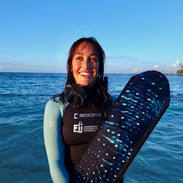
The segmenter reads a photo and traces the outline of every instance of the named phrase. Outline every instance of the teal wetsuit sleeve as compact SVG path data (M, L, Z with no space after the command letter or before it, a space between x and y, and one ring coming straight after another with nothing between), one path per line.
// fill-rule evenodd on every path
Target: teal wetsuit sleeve
M66 170L64 162L64 146L62 138L61 129L61 116L60 104L54 101L50 100L46 105L45 109L44 120L44 140L47 154L50 171L51 176L54 183L68 183L69 181L69 176Z

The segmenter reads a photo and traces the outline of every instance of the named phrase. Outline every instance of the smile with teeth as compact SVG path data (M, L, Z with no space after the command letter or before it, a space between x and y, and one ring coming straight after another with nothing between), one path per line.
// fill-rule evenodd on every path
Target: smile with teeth
M81 72L80 75L85 76L91 76L92 74L93 73L85 72Z

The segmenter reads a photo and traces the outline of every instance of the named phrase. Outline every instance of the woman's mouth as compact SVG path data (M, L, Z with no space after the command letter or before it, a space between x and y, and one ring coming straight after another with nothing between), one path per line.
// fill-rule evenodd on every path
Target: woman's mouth
M91 76L93 74L89 72L80 72L80 75L83 76Z

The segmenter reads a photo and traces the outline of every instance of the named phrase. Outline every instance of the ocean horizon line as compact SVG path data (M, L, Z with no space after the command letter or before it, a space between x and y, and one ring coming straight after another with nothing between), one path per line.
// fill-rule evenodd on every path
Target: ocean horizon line
M28 74L68 74L65 72L30 72L24 71L26 72L22 71L0 71L0 73L18 73L22 74L20 73L25 74L23 73ZM105 76L106 74L109 75L134 75L139 73L104 73Z
M29 71L31 72L25 71L26 72L22 71L0 71L0 73L12 73L27 74L68 74L65 72L35 72L37 71L33 72ZM140 72L138 73L104 73L104 75L134 75L142 73ZM179 76L183 76L183 75L174 73L161 73L165 75ZM145 72L144 70L143 72Z

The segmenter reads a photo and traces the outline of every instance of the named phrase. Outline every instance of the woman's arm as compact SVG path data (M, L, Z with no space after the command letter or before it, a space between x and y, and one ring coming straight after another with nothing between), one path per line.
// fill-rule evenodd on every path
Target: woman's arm
M47 104L45 108L44 121L44 138L45 144L48 160L50 171L51 176L54 183L68 183L69 181L69 177L65 167L64 160L65 155L64 152L64 146L62 138L61 129L61 118L60 104L54 101L50 100Z

